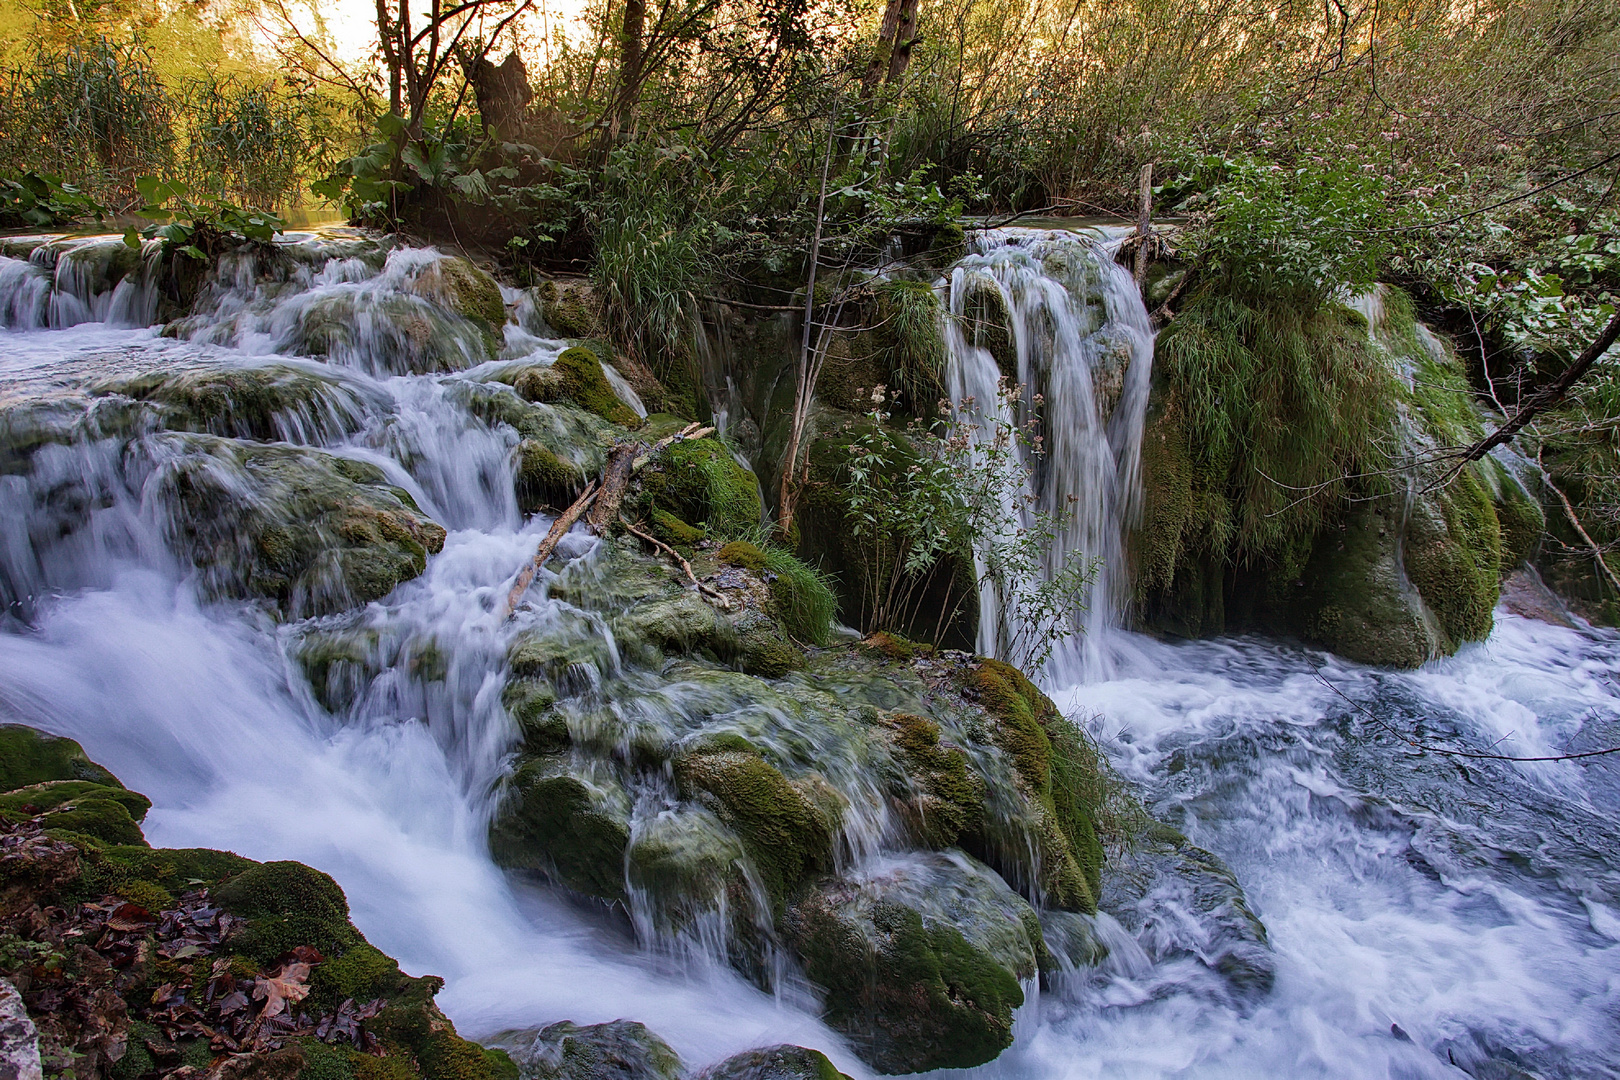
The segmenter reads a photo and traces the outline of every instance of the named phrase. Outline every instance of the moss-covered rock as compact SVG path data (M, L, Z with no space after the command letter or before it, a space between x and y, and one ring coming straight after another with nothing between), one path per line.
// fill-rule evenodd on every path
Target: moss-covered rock
M826 992L826 1021L849 1038L862 1058L880 1073L901 1073L943 1068L969 1068L994 1059L1012 1040L1012 1013L1025 1000L1019 981L1037 973L1039 926L1033 910L991 871L960 854L913 856L855 882L824 882L795 903L784 923L787 937L801 958L808 976Z
M548 367L524 370L514 376L514 388L527 400L546 403L566 401L622 427L633 428L640 426L641 418L613 392L596 354L587 348L577 346L566 350Z
M491 339L491 355L498 350L499 337L508 316L499 286L491 276L464 258L453 256L444 256L430 264L415 276L411 289L419 295L432 299L441 306L478 325Z
M260 445L197 435L159 437L177 454L161 471L152 493L172 507L174 542L199 569L206 590L216 594L264 598L275 602L286 614L300 616L333 612L379 599L425 570L428 555L443 548L444 528L424 516L405 492L388 484L381 470L372 465L311 450L279 445Z
M110 772L90 760L77 742L16 724L0 724L0 791L7 791L52 781L77 781L108 787L121 787Z
M679 1057L663 1040L640 1023L624 1020L592 1025L579 1025L566 1021L548 1026L537 1033L513 1033L502 1037L524 1080L680 1080L685 1072Z
M901 807L911 832L924 847L939 849L955 845L962 833L982 831L984 782L969 766L966 751L942 740L939 724L925 717L907 713L892 713L882 718L892 734L896 755L903 768L905 781L894 793L895 801Z
M276 363L250 366L201 361L100 381L90 388L98 398L116 395L153 404L160 409L159 423L167 429L265 441L335 441L358 430L363 422L365 404L357 392L335 375L316 370L317 364Z
M741 838L776 912L783 910L790 895L808 878L831 869L833 840L843 811L839 795L818 776L792 782L757 753L737 750L692 754L677 762L676 775L683 795L704 805Z
M765 570L767 563L766 555L759 547L747 541L733 541L722 546L718 552L718 558L723 562L733 566L758 572Z
M624 857L630 838L630 798L613 774L588 760L544 757L527 761L506 781L502 807L490 829L491 852L497 863L507 868L534 870L579 893L610 900L624 900Z
M572 502L586 483L585 473L578 465L560 457L539 439L524 439L518 444L515 482L520 505L529 510L544 505L563 506Z
M139 824L152 804L143 796L120 787L81 781L52 781L25 787L0 795L0 813L19 821L35 817L44 828L76 833L112 844L145 844Z
M6 866L0 880L0 938L23 946L0 951L0 978L37 974L33 957L57 955L55 977L20 980L30 1012L38 1019L47 1060L73 1061L85 1076L121 1080L212 1068L229 1080L411 1080L517 1080L509 1058L461 1039L432 1000L442 980L407 976L352 926L344 893L328 875L294 862L258 864L230 853L197 849L151 849L136 834L129 844L53 822L97 795L131 821L149 806L65 740L23 739L11 728L0 728L0 740L20 753L0 759L6 788L18 777L36 783L1 794L0 831L6 833ZM300 1011L315 1023L331 1019L344 1001L381 1001L379 1015L358 1021L376 1054L361 1053L356 1045L303 1039L244 1045L229 1060L216 1059L209 1041L242 1034L218 1009L206 1010L205 984L228 978L243 994L248 1017L263 1007L256 980L275 975L294 948L310 974ZM159 983L197 1005L184 1035L165 1024L169 1002L152 994ZM63 998L93 1005L94 1025L57 1006ZM44 812L18 820L29 808Z
M643 494L655 514L660 511L684 523L704 525L709 536L726 538L751 537L758 534L763 510L756 476L740 465L718 439L710 438L680 440L670 445L642 474Z
M1104 856L1091 814L1097 770L1096 751L1050 701L1017 668L996 660L980 659L968 679L984 707L996 721L992 738L1011 760L1024 791L1036 809L1032 837L1038 848L1038 882L1044 900L1052 906L1087 912L1094 911Z
M561 338L587 339L599 336L600 323L597 317L592 293L587 283L574 281L548 281L537 288L537 295L541 303L541 315L547 325Z

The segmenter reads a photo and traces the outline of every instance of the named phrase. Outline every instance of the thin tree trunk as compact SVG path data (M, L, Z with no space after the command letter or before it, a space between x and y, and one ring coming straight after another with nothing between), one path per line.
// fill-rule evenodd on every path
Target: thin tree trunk
M839 110L836 106L830 118L817 206L816 222L810 253L800 357L797 372L794 409L790 424L790 431L781 476L779 500L778 532L785 537L790 534L795 506L794 471L814 389L811 342L816 281L824 218L826 196Z
M616 139L622 130L632 125L639 94L644 57L644 43L646 8L646 0L626 0L625 12L621 31L620 83L615 114L611 122L610 135Z
M1137 249L1135 255L1134 279L1139 290L1144 283L1149 259L1152 232L1151 221L1153 164L1149 162L1142 166L1139 178L1139 213L1137 227Z
M620 506L633 473L638 452L644 445L631 440L617 444L611 452L604 470L601 491L586 517L588 526L598 535L605 535L607 529L618 517Z

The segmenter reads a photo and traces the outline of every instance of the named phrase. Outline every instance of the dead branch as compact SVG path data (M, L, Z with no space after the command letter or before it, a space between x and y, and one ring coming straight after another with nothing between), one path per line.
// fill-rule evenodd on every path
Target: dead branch
M1532 394L1528 400L1521 403L1517 411L1495 431L1466 449L1453 472L1454 477L1466 462L1480 460L1491 450L1508 442L1540 412L1562 400L1568 390L1596 364L1620 336L1620 311L1617 311L1597 337L1566 371L1551 383Z
M594 500L598 491L597 482L593 480L571 506L556 518L548 532L538 546L534 555L519 574L508 595L502 617L504 621L511 618L519 601L532 582L541 567L553 552L558 544Z
M1365 715L1376 725L1414 749L1462 758L1520 762L1549 762L1575 760L1620 753L1620 747L1570 754L1520 757L1482 752L1456 750L1419 742L1381 719L1364 705L1348 697L1318 670L1314 673L1315 677L1353 708Z
M610 454L603 473L602 484L599 495L586 517L588 527L599 536L604 535L608 527L618 516L619 508L633 474L638 452L643 445L634 441L624 441L615 446Z
M629 532L650 544L663 553L677 561L690 582L704 595L713 599L724 601L720 594L697 579L688 561L674 549L620 516L620 522Z

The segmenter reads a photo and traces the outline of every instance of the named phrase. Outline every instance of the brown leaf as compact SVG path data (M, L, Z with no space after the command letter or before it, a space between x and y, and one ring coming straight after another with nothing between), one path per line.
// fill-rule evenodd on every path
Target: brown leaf
M109 915L106 924L110 929L122 932L126 932L143 929L156 923L158 919L144 908L133 903L123 903Z
M309 993L309 987L304 984L310 972L310 965L305 963L294 963L283 966L278 975L272 977L258 976L253 993L254 999L262 999L266 1002L260 1017L266 1019L275 1017L285 1010L289 1002L295 1004L303 1000Z

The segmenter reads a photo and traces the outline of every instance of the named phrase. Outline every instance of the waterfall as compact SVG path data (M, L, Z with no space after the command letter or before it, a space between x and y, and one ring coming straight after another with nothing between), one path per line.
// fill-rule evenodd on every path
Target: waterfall
M1059 686L1111 674L1108 632L1120 622L1130 589L1125 540L1140 504L1141 444L1150 385L1154 333L1132 276L1113 261L1112 251L1124 234L1112 236L1008 227L979 233L972 252L953 268L947 282L947 385L958 416L995 409L1002 424L1020 425L1037 412L1044 452L1036 456L1026 450L1029 478L1025 491L1005 508L1008 528L1029 527L1032 513L1060 514L1064 522L1044 561L1048 578L1072 559L1084 560L1096 568L1088 593L1074 599L1079 635L1056 650L1043 674ZM1012 627L1018 598L988 579L980 589L979 652L1024 664L1029 658ZM1003 379L1021 388L1021 397L1010 412L999 405L998 385Z
M785 1041L824 1048L850 1076L870 1076L779 956L756 957L771 994L731 970L732 917L765 919L757 891L668 894L633 880L618 920L494 865L487 836L496 790L520 734L502 699L512 641L530 634L565 664L559 697L570 723L629 754L647 734L692 738L718 719L814 764L850 804L833 871L850 879L885 878L900 895L935 892L944 855L898 852L891 803L868 761L827 736L842 710L812 710L787 680L748 699L731 689L741 675L685 661L650 667L621 652L612 625L626 577L607 544L573 533L512 621L498 607L550 521L520 514L511 469L520 435L498 417L523 404L499 378L513 364L549 364L567 343L548 337L524 294L509 291L501 343L426 292L445 255L340 232L299 236L217 267L195 316L159 328L151 256L113 237L0 240L0 717L68 735L155 804L144 825L154 845L228 848L257 859L297 859L331 873L346 891L357 927L412 974L445 977L440 1006L471 1038L558 1021L642 1020L697 1067L741 1049ZM1141 850L1111 852L1094 934L1108 956L1052 974L1017 1015L1014 1046L972 1075L982 1080L1237 1076L1406 1077L1607 1076L1619 1068L1620 776L1611 758L1555 763L1467 762L1413 753L1318 680L1428 740L1546 752L1613 746L1620 709L1620 635L1499 614L1494 636L1416 672L1382 672L1295 647L1251 639L1168 644L1118 628L1128 586L1124 543L1135 508L1153 335L1130 278L1110 261L1107 236L1011 229L986 233L945 282L951 399L991 406L1000 376L1026 387L1010 423L1042 397L1044 446L1017 510L1077 506L1050 560L1096 559L1081 639L1047 666L1054 697L1161 819L1191 839L1185 860L1230 866L1189 880L1155 871L1157 833ZM422 574L364 607L299 620L204 595L199 567L175 551L165 485L177 461L206 458L227 490L252 471L212 451L233 439L275 462L318 453L381 475L450 531ZM714 827L708 812L677 799L667 773L649 767L630 784L630 832L678 840ZM1263 918L1276 959L1273 989L1234 992L1228 943ZM238 394L219 427L176 427L151 389L154 372L185 392ZM1005 641L1006 597L985 595L982 649ZM930 674L961 666L948 654L917 662ZM855 714L854 673L832 689Z

